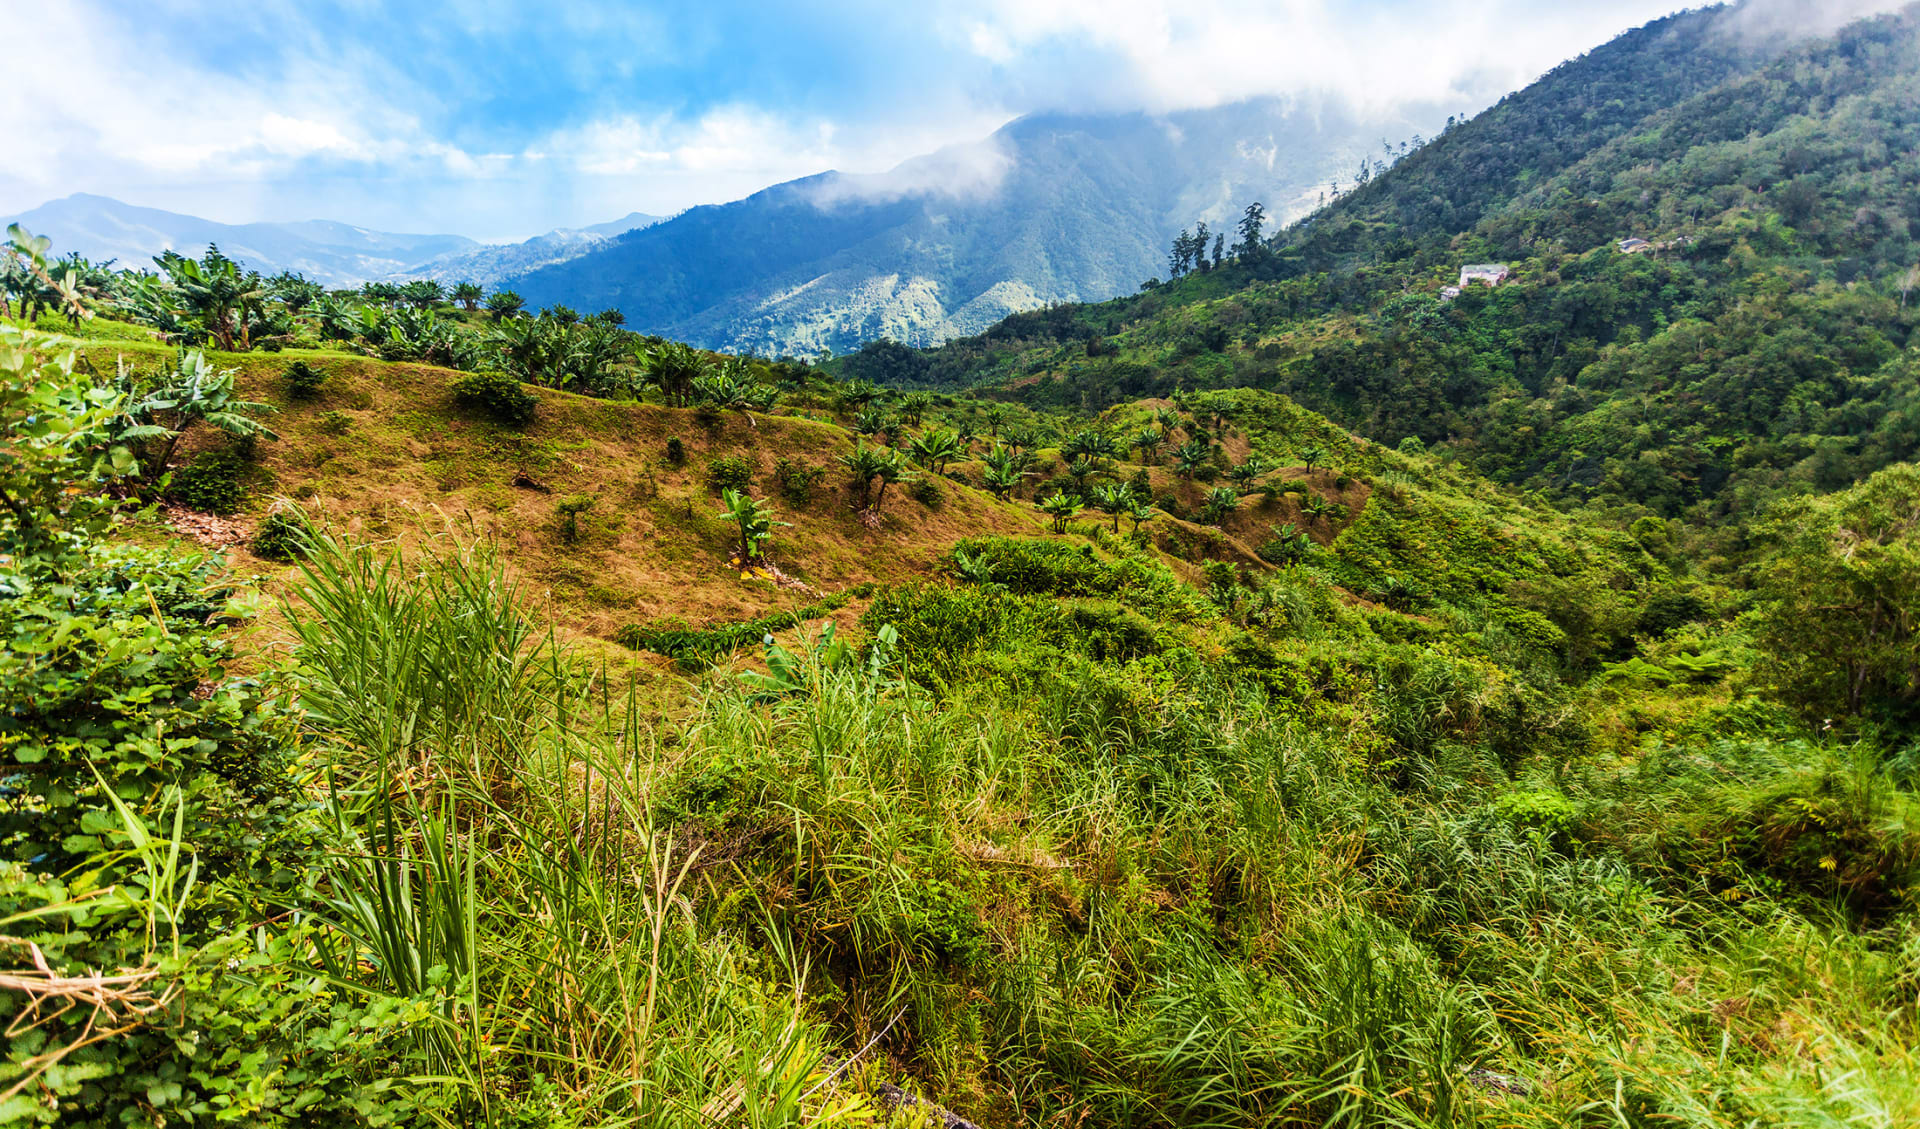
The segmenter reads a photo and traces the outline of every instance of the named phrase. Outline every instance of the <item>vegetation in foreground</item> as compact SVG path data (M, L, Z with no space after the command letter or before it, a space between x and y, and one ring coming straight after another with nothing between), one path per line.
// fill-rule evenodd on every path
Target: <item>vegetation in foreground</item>
M762 671L713 670L658 722L626 673L559 640L486 546L433 539L406 553L292 523L291 658L255 680L226 677L225 625L247 613L242 582L210 560L115 539L110 495L136 469L112 429L123 407L45 341L9 336L4 357L10 447L4 487L7 781L5 1118L27 1124L926 1125L953 1114L984 1125L1900 1124L1916 1116L1912 792L1914 526L1920 478L1904 467L1782 516L1762 588L1738 617L1637 546L1543 523L1514 551L1414 548L1428 537L1476 535L1438 467L1410 458L1336 545L1269 574L1219 564L1198 588L1100 523L1088 539L982 537L955 546L945 575L876 592L856 641L823 634L770 649ZM1349 597L1337 581L1387 567L1423 586L1417 615ZM1561 587L1527 609L1475 579L1493 569L1501 592Z

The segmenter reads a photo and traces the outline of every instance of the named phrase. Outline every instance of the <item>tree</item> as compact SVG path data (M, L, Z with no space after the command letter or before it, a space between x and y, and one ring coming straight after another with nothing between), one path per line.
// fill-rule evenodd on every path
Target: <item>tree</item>
M769 411L778 400L777 389L752 379L748 362L743 358L734 357L725 362L719 371L693 378L690 392L696 401L721 410L737 410L744 416L751 427L758 428L751 413L756 410Z
M838 394L841 401L847 408L857 411L869 405L883 393L877 385L863 379L856 379L847 380L840 388Z
M1265 218L1264 206L1259 202L1254 202L1247 207L1238 226L1240 241L1236 248L1236 255L1244 261L1250 260L1258 255L1264 248L1262 235Z
M116 440L144 453L155 443L161 444L156 455L148 460L144 475L150 482L166 471L183 437L201 423L237 438L263 436L271 440L278 437L252 416L274 412L272 405L241 400L235 392L236 369L214 370L201 350L179 350L172 368L164 372L142 390L136 390L136 383L127 372L120 375L121 386L135 393L129 397Z
M723 509L719 515L735 523L737 531L737 565L747 569L763 562L766 544L770 540L773 526L789 524L774 521L771 503L755 499L731 488L725 488L722 495Z
M1181 419L1178 413L1172 409L1162 408L1155 412L1155 421L1159 428L1163 439L1170 440L1172 433L1180 427Z
M241 270L240 265L223 255L216 245L210 244L201 259L194 261L169 250L153 260L169 277L184 303L223 351L250 348L247 338L248 315L258 310L268 294L267 284L254 272Z
M650 346L643 343L636 348L635 357L647 383L660 391L666 407L685 408L692 402L695 381L707 375L711 366L704 355L684 343L664 341Z
M906 473L898 452L887 448L871 448L858 443L854 451L840 457L839 461L848 470L850 478L857 491L861 506L876 514L880 511L888 484L901 481ZM879 484L879 491L872 495L871 507L866 505L872 485L876 480Z
M1255 481L1270 468L1265 462L1257 457L1250 457L1246 462L1233 466L1227 472L1228 478L1241 488L1243 492L1251 492Z
M1005 500L1011 491L1017 487L1025 475L1009 467L988 465L983 472L983 480L985 487L998 498Z
M454 285L450 295L453 301L469 312L474 312L485 295L482 287L470 281L462 281Z
M1076 458L1065 467L1065 473L1073 479L1076 489L1084 494L1086 487L1086 480L1091 476L1100 472L1100 464L1093 460L1085 458Z
M1067 530L1068 524L1082 507L1083 501L1079 496L1062 492L1057 492L1036 503L1037 508L1051 518L1053 531L1057 534L1064 534Z
M429 310L444 297L443 287L438 281L430 279L420 279L407 282L401 289L402 297L405 302L417 310Z
M1096 486L1091 495L1092 504L1102 512L1111 516L1113 533L1117 534L1119 521L1122 514L1131 512L1135 505L1133 496L1130 490L1122 484L1109 482Z
M1309 445L1299 449L1297 453L1303 464L1305 473L1311 475L1316 465L1323 465L1327 453L1324 447L1317 445Z
M1755 629L1761 676L1814 724L1830 718L1869 718L1910 730L1920 719L1920 466L1902 465L1879 471L1857 486L1826 498L1794 500L1774 510L1759 532L1772 551L1760 570L1760 610Z
M1141 453L1143 460L1151 464L1158 464L1158 451L1165 441L1165 435L1156 427L1149 426L1136 434L1130 441L1130 446Z
M1126 513L1132 524L1132 532L1137 537L1140 532L1141 525L1153 519L1155 515L1154 507L1148 502L1136 500Z
M1211 462L1213 453L1211 445L1196 438L1188 440L1173 451L1176 474L1183 478L1192 479L1201 468Z
M0 326L0 424L7 438L0 456L0 552L30 554L56 543L58 531L100 506L99 489L111 478L134 472L135 466L129 451L113 437L124 406L123 394L74 376L74 351L50 353L50 339Z
M485 302L485 306L495 322L518 317L525 310L525 301L517 292L510 290L498 290L489 295Z
M1228 514L1236 510L1239 504L1239 495L1230 487L1215 487L1210 491L1202 508L1202 520L1207 523L1217 525Z
M933 407L933 395L928 392L920 391L906 394L900 400L900 416L907 425L916 427L920 425L925 412Z
M960 456L961 449L957 434L951 430L935 428L914 438L909 445L909 453L915 461L936 475L942 473L947 463Z

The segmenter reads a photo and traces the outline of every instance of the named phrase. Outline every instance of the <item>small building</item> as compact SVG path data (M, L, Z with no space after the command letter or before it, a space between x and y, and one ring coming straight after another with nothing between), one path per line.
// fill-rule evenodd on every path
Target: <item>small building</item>
M1440 293L1443 301L1451 301L1459 297L1463 292L1462 288L1458 286L1446 286Z
M1617 245L1618 250L1624 254L1635 254L1652 253L1655 249L1653 244L1643 239L1634 237L1620 241Z
M1461 289L1477 282L1493 287L1497 287L1512 275L1508 266L1504 264L1470 264L1462 267L1459 282Z

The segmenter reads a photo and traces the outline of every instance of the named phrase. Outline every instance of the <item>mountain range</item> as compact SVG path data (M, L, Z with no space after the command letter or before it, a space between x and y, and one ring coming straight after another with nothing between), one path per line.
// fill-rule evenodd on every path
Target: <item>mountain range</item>
M164 210L133 205L106 196L76 193L6 220L54 239L56 254L75 252L94 262L110 260L137 268L147 267L152 257L168 249L195 255L212 242L231 257L262 273L296 272L330 287L356 286L365 281L430 277L447 282L472 281L491 286L510 276L592 251L619 234L657 222L659 218L635 212L619 220L578 229L559 229L515 244L485 244L461 235L388 233L327 220L228 224Z
M1362 113L1336 100L1268 98L1173 114L1044 114L1017 119L981 142L946 149L873 176L830 172L778 185L733 203L696 208L573 259L529 272L510 283L534 304L564 303L583 309L620 308L630 325L712 348L773 354L842 351L881 336L910 344L932 344L981 330L1010 314L1055 302L1099 300L1134 291L1144 280L1166 272L1165 249L1175 234L1203 219L1229 238L1244 206L1260 200L1277 222L1312 211L1331 180L1351 178L1362 160L1380 157L1383 142L1438 130L1446 118L1439 103Z

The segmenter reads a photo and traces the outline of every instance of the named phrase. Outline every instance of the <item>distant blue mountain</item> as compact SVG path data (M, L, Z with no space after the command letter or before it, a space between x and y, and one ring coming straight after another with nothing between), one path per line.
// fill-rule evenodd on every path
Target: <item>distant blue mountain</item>
M331 287L353 286L368 280L427 277L492 285L503 278L586 253L618 235L659 221L638 212L608 223L551 232L517 244L485 244L460 235L387 233L326 220L273 223L226 224L163 210L130 205L108 197L81 193L56 200L0 224L19 222L35 234L52 238L56 255L76 251L92 261L115 259L123 266L149 268L153 256L170 249L194 256L214 242L229 256L265 274L292 270Z
M5 222L19 222L36 234L51 237L57 255L77 251L91 260L117 259L123 266L150 268L152 257L167 249L194 255L216 242L224 253L265 274L289 269L330 286L344 286L387 275L424 261L481 247L480 243L462 236L385 233L325 220L279 223L226 224L157 209L130 205L108 197L79 193L49 203Z
M1168 245L1177 233L1202 218L1229 238L1244 206L1261 200L1277 224L1311 211L1332 178L1351 179L1362 159L1381 156L1381 142L1439 131L1447 112L1436 104L1365 113L1331 101L1265 99L1174 114L1040 115L1017 120L984 141L912 160L887 174L860 176L831 172L775 186L735 203L695 208L570 259L507 280L536 306L562 302L583 310L621 308L628 326L714 347L774 354L843 351L880 336L920 345L980 331L1009 314L1060 300L1098 300L1132 292L1147 278L1165 274Z

